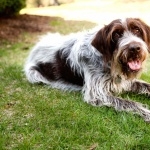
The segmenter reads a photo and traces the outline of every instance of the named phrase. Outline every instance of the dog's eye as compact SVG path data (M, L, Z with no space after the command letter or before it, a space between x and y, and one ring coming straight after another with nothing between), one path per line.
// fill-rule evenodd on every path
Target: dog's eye
M115 33L115 36L113 37L117 38L115 39L120 38L120 34L119 33Z
M141 33L140 29L138 27L134 27L136 28L132 29L132 32L136 35L140 35Z
M117 32L116 30L113 34L113 39L114 43L116 40L117 42L119 38L122 37L123 33L119 30Z

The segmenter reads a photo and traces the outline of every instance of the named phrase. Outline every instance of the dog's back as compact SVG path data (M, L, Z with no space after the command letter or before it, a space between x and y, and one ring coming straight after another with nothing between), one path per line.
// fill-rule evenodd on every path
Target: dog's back
M45 36L35 45L30 54L25 65L25 66L24 70L28 80L32 83L44 83L50 85L55 88L60 88L64 90L80 90L83 85L84 80L83 77L82 66L78 63L79 59L78 54L80 53L84 53L84 49L80 47L84 46L83 47L90 45L91 39L91 33L94 37L94 33L93 31L91 32L81 32L64 36L57 33L55 34L49 34ZM91 52L86 52L89 53Z

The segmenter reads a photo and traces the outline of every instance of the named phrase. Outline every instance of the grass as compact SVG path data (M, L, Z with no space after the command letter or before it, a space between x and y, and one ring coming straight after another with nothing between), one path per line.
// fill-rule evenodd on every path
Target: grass
M29 43L18 42L11 44L7 42L0 46L0 82L1 80L0 88L0 149L5 150L72 150L144 150L150 150L150 125L144 122L141 118L136 115L124 112L117 112L112 108L102 107L102 108L90 106L82 101L82 95L78 92L64 92L41 85L32 85L28 83L23 72L23 64L30 50L23 49L26 47L30 48L33 42ZM54 29L64 34L70 32L80 30L83 26L90 27L89 23L72 22L73 24L58 19L51 21L50 25L53 25ZM128 94L124 94L123 97L133 99L147 104L150 106L150 99L142 95ZM142 75L142 79L150 82L149 75L150 71L149 70ZM33 37L29 35L25 35L29 42Z
M84 21L65 21L64 19L60 18L52 18L54 19L50 22L50 26L53 26L53 30L58 32L62 34L70 34L68 33L73 32L84 31L86 29L88 29L94 26L96 24Z

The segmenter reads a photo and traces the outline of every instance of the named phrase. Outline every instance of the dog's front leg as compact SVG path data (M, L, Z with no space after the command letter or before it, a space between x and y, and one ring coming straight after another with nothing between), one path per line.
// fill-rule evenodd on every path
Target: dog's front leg
M146 95L150 96L150 84L139 80L137 80L133 82L131 86L131 92L132 92L140 94L148 94Z
M94 100L89 102L91 105L96 106L104 106L113 107L117 110L122 111L130 112L140 115L146 122L150 122L150 110L147 109L146 105L141 104L141 103L128 100L108 95L106 96L98 97Z
M90 77L85 84L83 92L84 92L84 100L88 103L94 106L104 106L113 107L117 110L122 111L129 111L139 115L144 118L145 121L150 122L150 110L147 109L146 105L144 105L140 103L128 100L113 96L113 95L111 92L114 87L114 84L113 86L111 80L108 76L94 77L94 75L91 79ZM140 87L132 87L133 90L133 88L135 89L134 92L138 91L137 90L141 91L140 89L141 87L143 91L147 91L150 90L150 88L149 84L137 81L138 82L134 82L131 86L138 86L139 82L140 83ZM143 88L144 87L146 88Z

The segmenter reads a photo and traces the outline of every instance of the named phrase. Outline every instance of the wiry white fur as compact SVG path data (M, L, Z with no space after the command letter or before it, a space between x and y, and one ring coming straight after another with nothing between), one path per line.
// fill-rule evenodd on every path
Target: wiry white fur
M91 45L90 43L96 33L96 31L92 29L91 32L85 33L84 32L75 34L71 34L67 36L63 36L57 33L58 34L48 34L41 39L33 49L28 58L25 67L25 72L28 79L31 83L36 83L43 82L53 87L65 90L81 90L81 87L74 85L70 84L70 85L63 83L63 81L58 81L54 83L53 81L49 81L43 77L40 73L33 69L31 69L34 65L35 67L38 62L44 62L42 63L51 62L55 62L54 57L56 52L61 49L65 49L62 52L64 56L69 51L71 51L69 56L68 56L67 60L70 64L72 70L77 70L79 74L82 74L83 70L84 64L81 64L80 59L85 55L90 58L93 58L93 61L95 61L94 57L93 57L96 53L96 55L100 55ZM63 48L68 47L69 47L70 44L70 48L66 49ZM85 45L85 43L89 43L89 45ZM89 51L86 50L89 49Z

